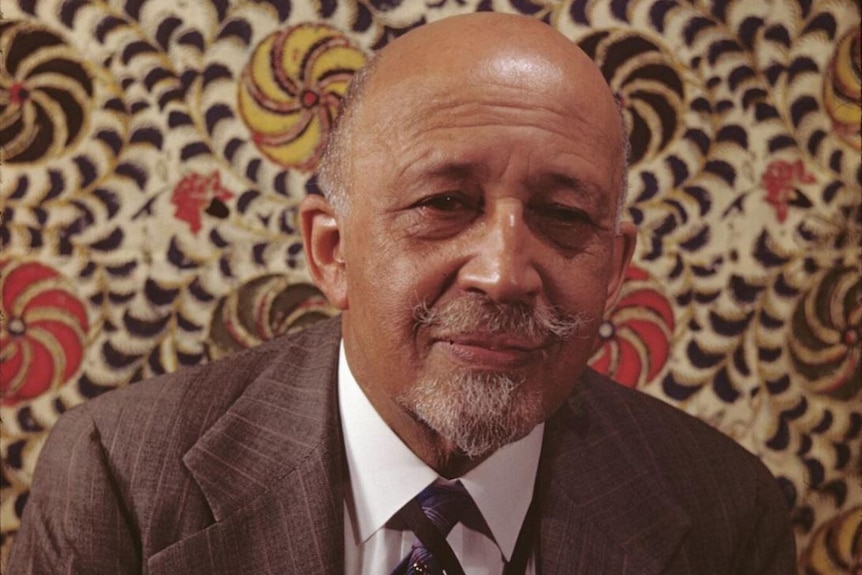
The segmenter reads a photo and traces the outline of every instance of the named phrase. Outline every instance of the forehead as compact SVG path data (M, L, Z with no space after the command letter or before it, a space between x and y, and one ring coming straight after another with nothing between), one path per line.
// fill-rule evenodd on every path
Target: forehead
M588 115L598 123L604 119L610 92L597 70L588 68L581 81L577 72L580 67L565 61L559 62L531 52L522 53L501 51L491 56L475 60L464 54L459 54L459 58L449 58L450 66L437 61L424 67L420 61L414 69L407 62L400 66L391 57L380 59L369 81L359 116L376 125L382 122L394 127L422 118L429 113L443 111L447 108L471 103L524 109L539 108L565 116L577 117L585 104L594 109Z
M456 166L463 172L491 161L505 164L515 160L528 160L549 174L580 179L584 170L597 172L592 183L601 188L612 186L621 173L622 143L618 112L605 86L596 86L587 82L580 86L560 67L539 57L499 58L483 64L440 73L381 74L370 87L356 123L356 140L350 155L359 172L368 172L369 163L376 178L382 170L404 170L422 168L428 171L452 170ZM389 158L383 166L378 165L381 157Z

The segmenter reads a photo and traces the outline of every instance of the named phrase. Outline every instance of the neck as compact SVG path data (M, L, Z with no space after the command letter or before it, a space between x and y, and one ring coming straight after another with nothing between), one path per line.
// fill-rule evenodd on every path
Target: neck
M485 454L479 457L468 457L452 442L442 437L426 424L404 409L393 402L386 402L386 406L378 406L369 394L369 399L384 421L416 456L433 469L442 477L449 479L461 477L487 459L492 453Z
M412 444L405 440L408 447L430 467L434 469L442 477L449 479L454 479L462 476L479 465L489 457L490 453L477 457L468 457L450 441L444 439L421 422L415 422L418 423L425 438Z

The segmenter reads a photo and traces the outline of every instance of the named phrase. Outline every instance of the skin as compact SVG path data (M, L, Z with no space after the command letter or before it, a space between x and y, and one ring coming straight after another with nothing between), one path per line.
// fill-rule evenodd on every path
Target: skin
M359 384L381 417L422 460L447 478L461 475L487 458L467 458L401 404L397 398L420 377L440 377L458 370L494 371L524 376L526 383L519 388L522 399L540 403L538 422L550 416L569 396L594 347L600 320L614 302L635 244L634 224L615 221L624 171L619 115L611 93L594 64L573 43L543 23L525 17L479 12L438 21L402 36L382 50L351 122L356 141L350 142L343 176L348 185L348 210L336 211L322 196L308 196L301 205L300 215L310 274L332 303L341 310L346 357ZM422 300L433 308L472 293L483 294L495 302L553 306L568 313L580 313L594 319L572 339L529 340L517 335L484 332L456 333L415 326L412 308Z

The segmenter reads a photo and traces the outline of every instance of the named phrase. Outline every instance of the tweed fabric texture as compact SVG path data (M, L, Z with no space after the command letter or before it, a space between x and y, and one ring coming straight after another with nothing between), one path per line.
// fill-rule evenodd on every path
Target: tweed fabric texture
M235 573L343 574L343 450L336 395L339 323L330 321L215 363L167 375L88 402L64 416L46 444L38 475L51 484L36 482L6 571L9 575L65 573L225 575ZM547 423L537 480L539 531L536 553L542 574L707 575L785 575L793 570L792 542L780 490L757 458L701 422L649 396L617 384L588 369L567 402ZM168 426L152 415L163 410L171 414Z

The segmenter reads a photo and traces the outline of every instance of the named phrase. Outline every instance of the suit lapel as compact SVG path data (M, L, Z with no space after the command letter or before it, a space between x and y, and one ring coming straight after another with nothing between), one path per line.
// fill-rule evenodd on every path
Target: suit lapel
M149 573L326 573L343 574L343 452L336 394L339 331L337 319L280 342L286 349L270 366L248 386L225 413L186 454L183 461L199 485L216 520L214 525L154 555L148 563Z
M608 393L606 385L593 386L596 374L587 373L571 400L548 422L539 475L541 499L540 562L542 575L617 573L647 575L660 573L677 548L689 527L689 520L686 514L658 482L648 454L656 446L644 445L636 423L616 393Z

